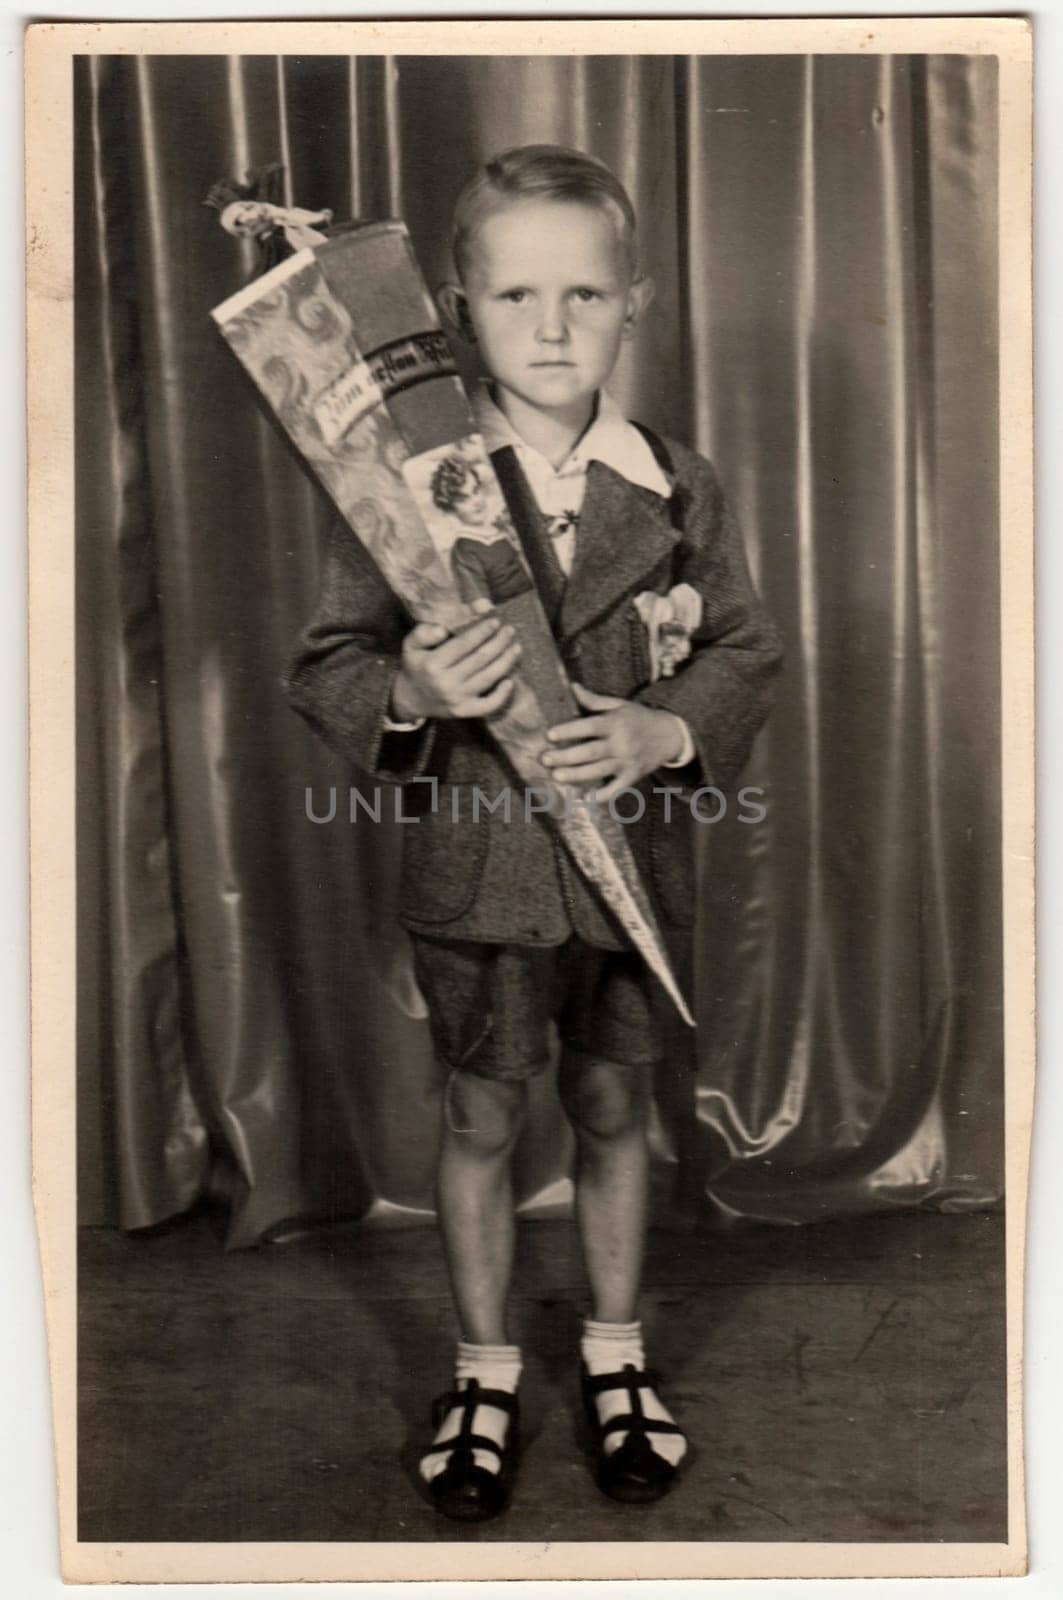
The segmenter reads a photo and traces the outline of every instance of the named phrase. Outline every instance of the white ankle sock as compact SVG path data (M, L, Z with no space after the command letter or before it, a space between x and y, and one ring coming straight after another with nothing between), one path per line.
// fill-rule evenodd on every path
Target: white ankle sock
M510 1393L516 1393L522 1368L520 1347L508 1345L480 1345L459 1340L455 1368L455 1389L460 1391L466 1388L470 1379L476 1379L482 1388L500 1389ZM446 1415L433 1441L433 1447L420 1461L421 1474L428 1482L447 1467L449 1452L446 1443L458 1434L463 1413L462 1408L454 1407ZM512 1418L496 1406L478 1405L474 1413L472 1431L505 1444ZM474 1463L494 1473L500 1469L500 1459L494 1452L473 1448Z
M584 1319L580 1353L591 1376L621 1372L628 1363L641 1372L645 1367L641 1323L616 1324ZM651 1425L647 1430L648 1441L654 1452L676 1466L686 1453L687 1443L683 1435L654 1432L651 1420L674 1422L674 1418L652 1390L643 1387L638 1391L642 1408ZM631 1411L630 1396L625 1389L604 1390L594 1398L601 1422ZM609 1455L624 1442L628 1434L620 1428L605 1436L603 1448Z

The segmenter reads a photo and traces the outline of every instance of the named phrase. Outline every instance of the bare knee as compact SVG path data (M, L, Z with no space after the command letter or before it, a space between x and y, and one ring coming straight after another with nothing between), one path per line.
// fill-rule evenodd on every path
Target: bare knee
M578 1136L596 1141L610 1141L623 1138L641 1129L645 1121L647 1094L646 1074L640 1069L588 1058L579 1058L565 1063L560 1080L561 1099L567 1116Z
M452 1146L458 1146L466 1153L488 1159L495 1159L508 1155L513 1149L524 1119L526 1092L525 1083L492 1080L458 1070L450 1075L444 1097L444 1134Z

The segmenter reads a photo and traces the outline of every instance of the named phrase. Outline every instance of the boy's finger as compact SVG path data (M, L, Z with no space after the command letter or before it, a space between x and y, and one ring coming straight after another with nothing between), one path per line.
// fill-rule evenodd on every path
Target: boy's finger
M616 775L616 760L604 759L592 764L575 767L567 767L550 769L553 780L561 786L572 785L584 785L604 779L613 779Z
M420 622L411 629L408 638L411 644L417 649L432 649L443 643L449 636L447 629L439 624Z
M575 695L580 704L592 710L605 710L612 709L625 703L622 698L609 695L604 695L588 689L578 682L573 682L572 687Z
M519 657L520 647L511 628L503 627L499 632L457 663L455 668L462 677L478 674L506 653L514 649Z
M492 615L465 628L459 633L451 637L444 646L440 646L440 658L444 665L455 665L478 648L497 633L502 625L499 618Z
M567 767L580 765L589 762L599 762L610 757L612 753L607 742L602 739L593 739L580 744L568 746L564 749L548 749L542 756L543 764L549 768L563 765Z
M561 743L574 739L583 739L590 735L604 737L608 731L605 718L591 716L556 725L548 730L547 736L552 743Z
M593 797L595 803L607 805L627 788L631 787L626 773L619 773L614 776L611 782L600 790L596 791ZM631 820L637 820L634 816Z
M500 678L506 676L515 665L520 655L520 646L515 643L493 660L484 668L466 678L463 683L463 692L466 697L476 697L494 688Z
M485 717L495 714L503 708L511 695L514 686L513 679L506 677L490 693L471 699L463 703L457 714L463 717Z

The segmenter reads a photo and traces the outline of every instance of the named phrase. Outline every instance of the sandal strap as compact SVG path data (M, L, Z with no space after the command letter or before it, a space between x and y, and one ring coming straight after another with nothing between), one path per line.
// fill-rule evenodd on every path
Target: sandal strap
M647 1474L657 1479L671 1480L675 1473L675 1466L653 1449L648 1436L642 1432L629 1433L617 1450L605 1457L605 1462L613 1464L614 1469L623 1473L633 1472L639 1475Z
M671 1434L685 1436L682 1429L675 1423L655 1419L640 1413L621 1414L599 1424L600 1433L604 1435L614 1431L622 1430L629 1432Z
M593 1395L610 1390L627 1389L635 1393L641 1388L648 1388L656 1391L660 1385L660 1376L654 1369L639 1370L628 1364L622 1371L594 1376L585 1373L583 1381L587 1391Z
M465 1389L448 1391L436 1397L432 1407L433 1427L440 1428L447 1414L456 1409L461 1411L460 1425L456 1434L436 1443L422 1454L422 1458L436 1454L447 1455L450 1459L446 1470L456 1467L466 1472L473 1464L473 1451L478 1450L491 1452L504 1462L510 1443L502 1444L490 1437L473 1431L473 1424L477 1408L482 1405L501 1409L512 1422L517 1414L516 1396L508 1391L481 1387L478 1380L470 1379Z
M474 1450L486 1450L494 1453L501 1460L504 1455L504 1448L492 1438L475 1433L457 1435L432 1447L422 1453L422 1458L436 1454L470 1454Z
M475 1404L490 1406L500 1409L512 1417L517 1412L517 1398L514 1393L500 1389L479 1387L477 1380L472 1380L470 1387L463 1391L457 1391L460 1403L465 1403L473 1384L476 1384L475 1393Z
M493 1388L482 1388L477 1379L471 1379L465 1389L448 1391L436 1397L432 1404L431 1413L433 1427L439 1428L448 1412L454 1409L461 1409L464 1414L462 1421L463 1430L471 1427L473 1415L478 1405L490 1406L503 1411L512 1418L517 1415L518 1403L515 1393Z
M673 1422L648 1416L643 1407L640 1390L648 1390L656 1395L660 1379L653 1369L639 1370L629 1363L620 1372L603 1374L595 1377L585 1373L584 1382L587 1394L593 1405L593 1397L605 1392L626 1391L630 1402L630 1410L604 1420L596 1413L595 1419L599 1438L603 1440L609 1434L622 1431L627 1434L631 1443L649 1447L649 1436L655 1433L676 1435L685 1438L682 1428Z

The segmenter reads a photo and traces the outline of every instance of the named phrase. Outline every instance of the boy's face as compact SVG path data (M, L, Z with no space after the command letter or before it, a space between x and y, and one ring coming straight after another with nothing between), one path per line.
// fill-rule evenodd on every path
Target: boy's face
M633 282L631 269L612 216L590 205L548 200L520 200L487 216L472 243L464 291L467 311L488 372L501 387L536 409L563 415L588 402L612 373L625 334L631 331L653 290L647 281Z
M454 504L454 513L467 528L480 530L486 522L489 511L488 503L482 487L474 477L470 476L465 481L464 487L453 496Z
M275 208L264 202L248 202L234 202L227 206L221 215L222 226L233 235L239 237L256 237L274 225L274 216Z

